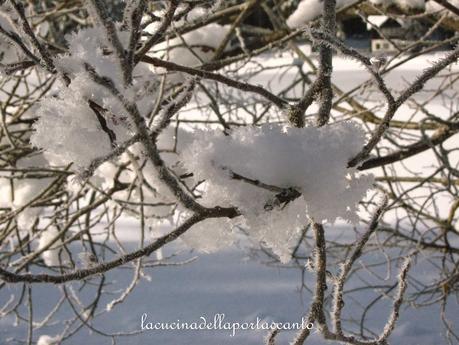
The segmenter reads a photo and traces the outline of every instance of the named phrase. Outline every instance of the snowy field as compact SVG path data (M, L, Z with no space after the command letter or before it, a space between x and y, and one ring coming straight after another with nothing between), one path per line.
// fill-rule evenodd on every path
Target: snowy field
M102 332L111 333L140 331L142 314L147 313L149 322L197 322L201 316L212 320L215 314L225 314L225 320L231 322L254 322L258 316L262 320L281 322L298 322L307 311L311 296L302 286L301 269L292 267L277 267L266 264L266 257L254 258L248 255L247 243L241 242L223 251L209 255L192 253L186 248L180 248L181 253L174 261L186 260L197 255L197 259L185 265L153 268L146 271L151 279L143 279L123 304L115 306L112 311L96 318L94 326ZM229 345L233 344L250 345L263 344L267 331L239 331L233 338L228 330L212 331L143 331L129 337L119 337L116 344ZM428 345L447 344L444 335L445 330L440 319L438 304L428 307L416 309L406 305L391 339L393 345ZM336 62L334 82L346 92L368 79L368 75L359 64L338 58ZM347 297L344 312L347 327L357 332L363 305L381 294L380 289L372 291L362 291ZM437 56L427 56L410 62L387 76L388 83L398 90L416 76L429 62L435 60ZM34 290L35 308L34 312L38 321L47 314L60 296L60 286L41 285ZM375 332L379 332L385 323L391 301L382 297L368 312L365 325ZM120 294L122 288L127 286L133 274L132 270L119 269L106 275L106 279L112 283L109 288L113 295L104 297L98 302L103 306ZM16 327L13 317L0 318L0 337L5 343L13 338L24 340L26 336L25 326ZM110 344L111 340L96 332L89 333L86 329L76 333L65 344ZM55 321L55 326L43 328L35 334L35 341L42 334L53 335L64 326L58 322L60 317L72 317L72 309L59 310ZM345 227L337 226L326 230L328 235L346 243L354 239L354 233ZM428 281L432 267L428 257L415 263L413 271L421 280ZM432 156L422 154L407 160L407 167L415 171L426 169ZM120 233L127 247L135 249L135 243L129 234L136 231L134 222L126 222ZM451 299L447 316L456 330L459 326L459 306L457 301ZM346 285L347 289L357 288L369 281L378 280L370 274L363 274ZM291 57L274 58L266 56L260 58L265 65L290 63ZM15 286L0 290L0 306L14 294L18 292ZM284 331L279 335L278 344L288 344L295 332ZM281 90L284 77L288 83L288 73L281 77L273 76L270 84ZM382 285L382 290L392 285L397 272L394 267ZM367 265L384 259L384 257L362 257ZM310 344L326 344L314 335L305 343ZM314 275L306 271L305 282L312 287ZM411 115L399 111L395 119L402 120ZM165 254L174 252L181 243L166 248ZM448 140L448 145L458 146L458 137ZM441 104L432 104L432 108L441 109ZM263 83L267 82L266 75L258 82ZM383 279L387 272L381 271Z

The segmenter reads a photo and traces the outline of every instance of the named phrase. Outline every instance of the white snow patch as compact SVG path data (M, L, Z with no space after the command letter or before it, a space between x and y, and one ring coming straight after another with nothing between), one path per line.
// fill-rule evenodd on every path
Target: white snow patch
M42 335L38 340L37 345L58 345L59 343L58 337L53 337L46 335Z
M212 253L230 246L234 241L234 237L231 229L232 225L230 221L225 219L218 219L210 218L198 223L180 237L188 246L201 252L208 253Z
M291 14L287 20L287 25L291 28L298 28L302 26L315 19L321 15L323 11L323 0L304 0L300 2L296 10ZM337 0L336 9L352 4L356 0Z
M60 238L55 241L51 247L43 252L41 255L46 265L51 267L56 266L61 266L61 262L64 264L69 262L69 255L62 247L63 242ZM39 244L37 249L38 251L42 249L46 246L59 234L59 230L54 227L50 227L43 231L40 237Z

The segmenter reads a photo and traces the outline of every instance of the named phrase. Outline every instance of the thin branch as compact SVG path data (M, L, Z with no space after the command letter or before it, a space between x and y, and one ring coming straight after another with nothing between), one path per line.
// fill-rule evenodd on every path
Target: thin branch
M154 57L144 56L141 61L155 66L164 68L170 71L182 72L205 79L213 80L238 89L259 94L273 103L280 108L285 108L288 104L288 102L270 92L263 87L244 82L241 82L230 78L223 75L203 70L181 65Z

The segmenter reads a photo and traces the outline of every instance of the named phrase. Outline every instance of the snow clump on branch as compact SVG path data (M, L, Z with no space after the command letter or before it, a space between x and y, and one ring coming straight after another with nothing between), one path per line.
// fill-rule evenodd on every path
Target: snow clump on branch
M243 215L243 221L250 234L258 240L266 244L285 261L288 250L293 245L302 228L312 219L316 222L326 222L333 223L339 218L352 223L358 223L358 202L362 200L373 181L372 175L359 174L355 168L347 168L347 161L360 151L365 142L365 133L355 122L342 122L318 128L314 127L296 128L269 124L258 127L249 127L232 130L229 137L218 131L199 131L194 142L182 152L181 159L186 168L193 173L197 181L206 180L202 201L205 205L236 206ZM286 203L280 203L273 208L266 209L282 188L295 188L302 196Z
M287 25L291 28L300 28L320 16L323 11L323 0L302 0L299 4L295 11L291 14L287 20ZM426 7L426 0L370 0L371 3L377 6L387 7L392 6L396 6L404 10L419 10L424 11ZM348 6L358 3L358 0L336 0L336 9L339 10ZM428 2L432 4L432 1Z
M299 4L296 10L291 14L287 20L287 25L291 28L299 28L313 20L317 18L322 14L323 10L323 0L302 0ZM336 5L337 9L352 4L356 0L337 0Z
M37 109L38 121L34 124L35 132L31 138L31 143L60 159L64 163L72 162L79 168L86 167L93 159L108 154L111 150L112 143L109 135L104 131L95 111L91 106L90 102L94 102L108 129L113 132L118 144L132 136L132 123L123 103L104 86L97 83L88 71L90 69L114 85L124 98L136 102L141 114L145 115L150 112L159 81L157 77L142 63L138 64L133 72L132 85L124 86L122 76L113 54L109 51L102 32L99 28L88 28L79 31L67 37L69 48L69 53L58 57L55 62L58 69L70 78L70 84L61 88L55 95L42 100ZM122 45L128 45L127 33L119 31L118 34Z

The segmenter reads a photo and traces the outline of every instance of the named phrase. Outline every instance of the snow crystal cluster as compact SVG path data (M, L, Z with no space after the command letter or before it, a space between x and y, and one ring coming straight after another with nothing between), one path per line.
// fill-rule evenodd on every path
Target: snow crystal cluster
M355 224L358 220L358 203L365 195L372 183L372 175L357 174L355 169L347 169L347 162L363 147L365 140L364 132L355 122L342 122L320 128L311 127L297 128L269 124L258 127L248 127L232 130L229 136L217 131L199 131L196 135L196 139L181 155L182 162L187 169L194 174L195 180L206 180L202 202L209 205L236 206L243 215L243 225L248 227L250 235L269 246L284 261L289 259L289 250L294 244L304 226L310 218L317 222L328 222L333 223L339 218ZM281 188L295 188L302 196L286 204L279 203L273 210L265 206L274 204L277 192L258 186L261 184ZM219 241L216 236L209 241ZM246 179L234 178L235 174ZM204 236L200 236L201 241L205 241Z
M85 167L95 158L102 156L110 152L111 146L109 135L102 130L100 121L94 111L90 106L89 101L93 101L104 109L100 112L104 118L109 129L115 134L117 143L122 142L132 135L130 119L122 103L105 88L94 81L87 71L87 65L91 66L99 75L110 79L116 87L126 98L136 102L142 114L148 113L155 97L158 80L148 68L139 63L133 74L133 84L127 87L123 85L122 74L114 56L109 52L101 28L88 28L79 31L67 37L69 48L68 54L61 55L56 60L57 67L61 72L70 77L71 81L68 87L61 87L54 96L48 97L41 101L35 112L39 119L34 126L35 132L31 138L31 143L60 159L65 164L73 162L77 167ZM127 35L123 32L119 32L121 43L127 45Z

